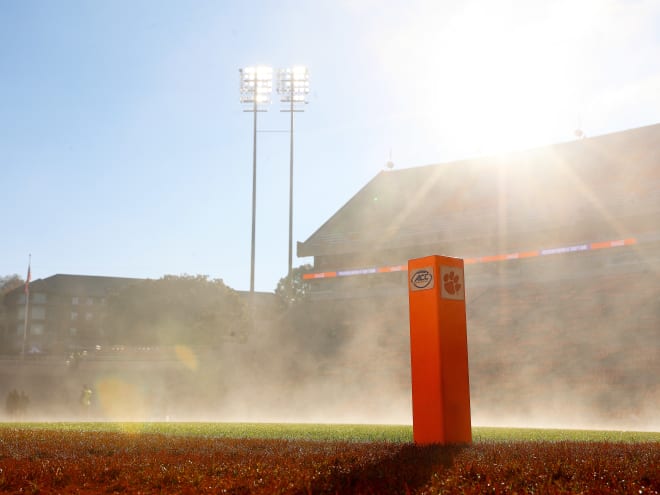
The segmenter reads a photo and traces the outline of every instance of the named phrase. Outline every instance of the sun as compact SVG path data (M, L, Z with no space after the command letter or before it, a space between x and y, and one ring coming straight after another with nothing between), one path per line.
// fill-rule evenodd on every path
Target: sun
M588 77L583 66L585 26L591 26L602 13L593 4L578 1L579 6L562 2L507 4L509 8L501 9L502 2L469 2L460 10L443 14L441 5L426 8L437 10L416 17L414 22L404 23L381 52L381 62L391 68L391 83L397 95L406 95L405 106L417 132L425 134L427 140L442 139L456 148L457 153L488 154L537 146L571 138L579 123L585 81Z

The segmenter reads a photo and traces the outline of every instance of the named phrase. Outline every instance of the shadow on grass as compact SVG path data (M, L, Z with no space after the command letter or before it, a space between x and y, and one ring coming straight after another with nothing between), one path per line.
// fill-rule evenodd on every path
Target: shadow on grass
M317 478L306 488L297 492L297 495L308 494L401 494L412 493L429 482L434 473L438 473L451 466L455 456L466 448L466 446L417 446L410 444L405 444L393 455L388 456L371 463L361 463L357 461L351 466L336 465L331 474Z

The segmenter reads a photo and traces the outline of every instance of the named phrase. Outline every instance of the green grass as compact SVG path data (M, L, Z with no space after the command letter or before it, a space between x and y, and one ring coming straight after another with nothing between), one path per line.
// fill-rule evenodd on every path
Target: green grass
M601 430L544 429L519 428L474 427L473 432L473 440L477 442L498 441L583 441L630 442L660 442L660 432L611 431Z
M0 436L3 429L45 429L62 431L83 432L95 431L129 433L143 433L216 438L245 438L368 442L394 442L401 443L412 442L412 427L408 425L363 425L327 424L251 423L165 423L155 422L137 423L105 422L69 423L47 423L0 423ZM598 441L621 442L660 442L660 432L645 432L545 429L473 427L473 442L542 441Z

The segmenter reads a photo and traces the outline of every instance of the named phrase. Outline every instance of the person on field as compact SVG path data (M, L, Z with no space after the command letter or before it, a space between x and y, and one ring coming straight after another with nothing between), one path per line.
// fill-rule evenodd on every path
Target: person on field
M80 402L83 408L85 416L89 418L91 406L93 392L91 388L86 384L84 384L82 389L80 398Z

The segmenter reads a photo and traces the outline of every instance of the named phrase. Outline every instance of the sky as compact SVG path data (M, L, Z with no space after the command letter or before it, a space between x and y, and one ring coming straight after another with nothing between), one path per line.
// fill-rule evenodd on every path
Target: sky
M294 150L294 242L306 240L392 159L396 169L445 162L573 140L578 126L588 137L660 122L660 0L485 1L405 0L232 1L136 0L90 1L0 0L0 184L3 218L0 241L0 276L16 273L25 278L30 253L33 280L60 273L147 278L196 273L222 279L235 290L249 290L252 201L253 119L239 101L239 68L263 63L276 69L302 64L309 68L311 92L303 113L295 113ZM271 292L288 270L289 119L275 93L270 107L258 114L255 288ZM313 261L294 256L294 266Z

